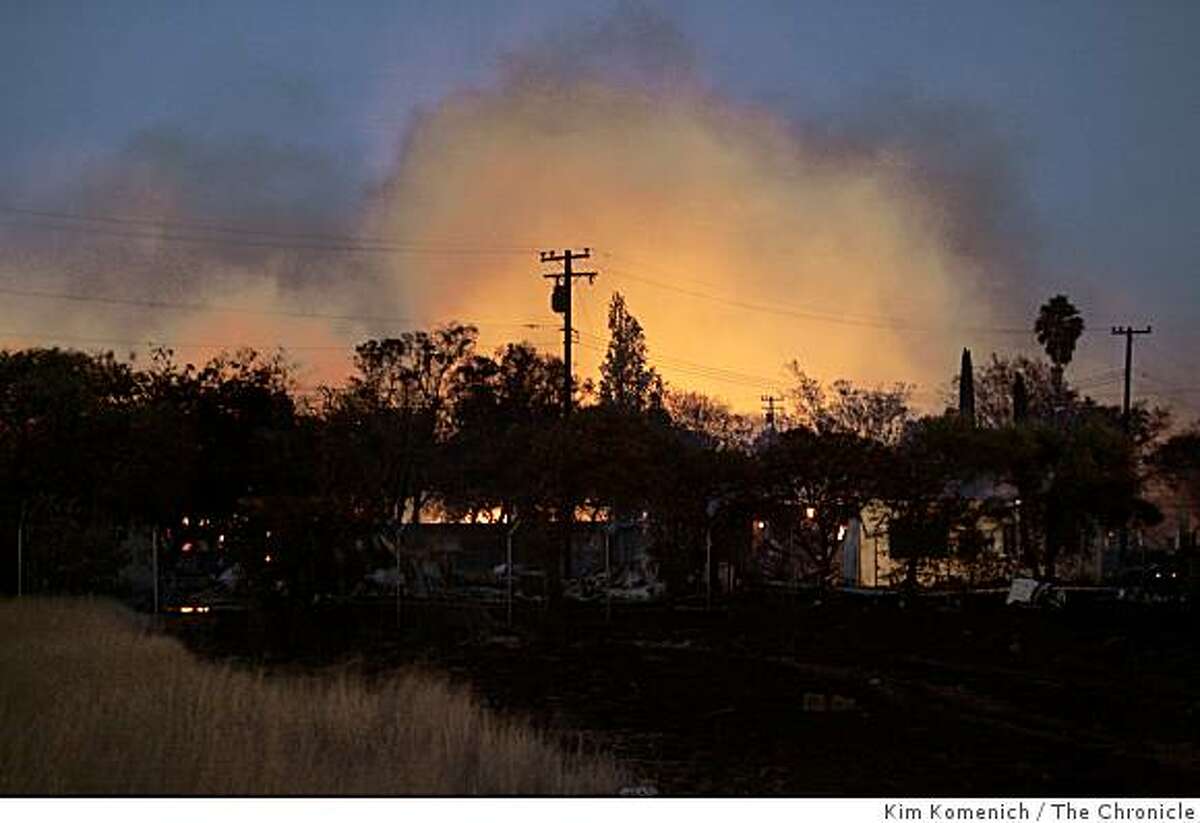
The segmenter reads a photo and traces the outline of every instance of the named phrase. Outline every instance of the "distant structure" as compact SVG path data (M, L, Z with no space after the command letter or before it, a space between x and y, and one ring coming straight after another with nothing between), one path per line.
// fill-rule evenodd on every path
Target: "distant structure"
M772 395L763 395L760 399L762 403L762 415L763 423L762 432L757 436L755 448L759 450L766 449L775 444L775 440L779 438L779 426L778 407L774 406L783 399Z
M962 353L959 384L959 415L974 426L975 420L975 396L972 359L969 348L964 348Z

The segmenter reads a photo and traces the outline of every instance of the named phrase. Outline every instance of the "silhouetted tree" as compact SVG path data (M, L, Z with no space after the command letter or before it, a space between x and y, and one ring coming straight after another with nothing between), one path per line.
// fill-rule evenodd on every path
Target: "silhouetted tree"
M551 466L544 463L538 448L546 432L558 425L561 415L560 394L563 377L562 359L540 353L529 343L519 343L500 348L493 357L478 355L467 359L456 371L451 392L454 412L454 434L448 444L447 465L442 473L441 490L447 510L466 516L490 516L495 509L504 520L519 512L526 521L539 518L549 504Z
M1029 410L1029 397L1028 388L1023 374L1018 373L1013 377L1011 406L1012 410L1012 419L1015 424L1020 424L1028 418Z
M1193 427L1189 430L1172 436L1156 448L1150 458L1150 467L1176 491L1186 496L1192 505L1200 505L1200 428Z
M974 378L971 356L969 349L963 348L960 370L959 395L959 414L973 426L975 420L975 401Z
M128 410L136 400L136 381L130 365L116 360L112 353L96 354L40 348L0 353L0 481L4 485L4 517L14 528L5 528L5 534L13 534L18 520L26 526L25 590L84 590L94 581L107 587L123 561L118 552L117 529L124 524L124 500L116 480L118 468L126 461Z
M773 523L782 531L791 534L794 547L804 554L818 581L824 583L832 582L841 545L841 530L852 518L859 517L864 506L877 496L885 468L883 444L851 431L817 431L799 427L783 432L761 455L761 483L763 504Z
M1082 552L1097 532L1133 522L1153 522L1158 516L1153 507L1138 498L1139 481L1136 445L1121 429L1119 411L1084 405L1058 423L1034 421L996 431L1000 447L994 450L989 462L1019 489L1023 561L1034 575L1043 570L1048 577L1056 575L1058 560Z
M693 435L704 448L722 450L736 450L749 448L753 435L753 424L746 416L734 413L726 404L699 392L668 390L665 397L665 408L672 423L678 428Z
M987 460L987 433L976 429L963 417L941 416L921 418L907 427L903 436L888 452L878 486L878 496L886 505L889 555L904 564L906 586L916 586L923 570L932 564L955 559L970 563L978 554L978 521L988 507Z
M881 443L893 443L900 437L910 417L908 402L912 387L899 382L890 388L863 389L846 380L834 381L828 393L817 379L809 377L795 360L789 365L797 384L789 393L793 401L796 423L818 433L850 433Z
M1077 342L1086 327L1076 307L1062 294L1053 297L1041 306L1034 328L1038 341L1044 348L1053 365L1053 384L1058 394L1063 392L1063 371L1072 359Z
M1013 423L1016 419L1017 384L1019 379L1024 403L1024 416L1037 419L1051 419L1057 397L1063 398L1060 403L1069 408L1076 400L1076 394L1067 386L1057 395L1051 366L1044 361L1023 356L1009 357L993 353L988 364L973 370L975 422L983 428L997 428ZM956 374L953 380L953 388L961 393L961 376Z
M351 378L346 390L330 397L331 416L352 441L348 452L363 460L365 492L383 505L382 515L396 525L407 507L416 519L434 491L438 449L453 431L452 395L455 375L473 353L477 332L475 327L452 323L429 331L406 332L399 337L367 341L356 347L355 365L358 373Z
M627 308L623 297L619 292L613 294L609 307L608 324L610 339L605 358L601 365L600 402L628 412L642 412L662 406L663 380L648 363L645 336L640 324Z

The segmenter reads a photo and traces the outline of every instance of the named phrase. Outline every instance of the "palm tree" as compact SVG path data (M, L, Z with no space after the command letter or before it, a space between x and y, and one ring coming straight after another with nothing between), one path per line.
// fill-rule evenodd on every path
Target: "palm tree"
M1084 330L1085 324L1076 307L1064 295L1058 294L1041 306L1034 328L1038 342L1042 345L1053 364L1052 377L1056 394L1061 397L1063 390L1063 369L1071 360L1078 340Z

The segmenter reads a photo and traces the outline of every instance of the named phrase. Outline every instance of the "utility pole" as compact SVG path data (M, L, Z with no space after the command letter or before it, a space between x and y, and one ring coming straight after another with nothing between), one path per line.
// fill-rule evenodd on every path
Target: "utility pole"
M570 249L566 249L560 254L554 251L540 253L540 262L545 263L562 262L563 272L542 274L544 278L555 280L551 303L553 311L564 315L563 338L564 381L563 394L563 404L564 416L569 416L573 402L572 347L573 341L572 314L572 285L574 279L586 277L591 284L598 273L594 271L584 272L574 272L572 265L573 261L590 258L590 248L585 247L582 252L574 252Z
M605 562L605 624L611 624L612 587L611 570L611 541L617 527L616 523L610 521L605 523L603 530L604 540Z
M712 558L713 542L712 537L714 520L727 499L727 495L722 494L709 499L706 506L705 535L705 605L706 611L711 611L713 598L712 585Z
M1125 346L1125 361L1123 407L1123 424L1127 433L1130 431L1131 419L1131 387L1133 340L1134 335L1149 334L1153 331L1148 324L1143 330L1125 326L1114 326L1111 333L1115 336L1122 336L1126 337Z
M1124 429L1127 435L1131 432L1131 390L1133 341L1134 335L1149 334L1153 331L1148 324L1144 329L1136 329L1131 326L1113 326L1112 331L1113 336L1125 336L1125 355L1124 388L1122 414L1122 420ZM1120 532L1119 560L1123 564L1127 555L1129 540L1129 530L1128 525L1123 525Z
M560 254L553 250L540 253L540 263L563 263L563 272L542 274L544 278L555 280L551 301L552 311L564 315L563 338L564 382L562 403L564 420L571 414L573 403L572 347L573 343L572 310L572 288L574 279L586 277L591 284L597 275L595 271L579 272L573 271L573 261L590 259L590 248L586 247L580 253L567 248ZM554 582L552 597L557 598L561 572L569 572L572 544L574 513L574 503L570 488L570 478L564 478L562 512L564 534L563 555L560 560L559 569L551 578Z
M23 597L23 546L24 528L25 506L24 502L22 502L17 528L17 598Z
M712 550L713 546L712 537L712 524L711 519L706 523L705 540L705 577L706 581L705 590L705 607L706 611L711 611L713 594L712 589Z
M759 398L764 405L765 422L765 426L768 431L772 433L776 432L776 403L782 399L771 395L764 395Z
M405 532L409 524L401 522L398 530L395 545L395 557L396 561L395 572L395 619L396 627L401 628L403 615L402 576L401 557L405 539Z
M513 622L513 604L514 588L513 565L514 560L513 553L513 540L514 534L520 524L519 517L515 515L509 523L505 532L506 552L506 625L511 629Z
M160 602L159 595L158 543L158 527L154 526L151 531L152 547L152 564L153 586L153 612L156 617L159 613Z

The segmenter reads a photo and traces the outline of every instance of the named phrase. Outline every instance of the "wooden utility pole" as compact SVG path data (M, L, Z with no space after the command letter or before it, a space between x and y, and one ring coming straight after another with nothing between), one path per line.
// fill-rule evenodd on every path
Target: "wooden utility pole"
M1131 326L1114 326L1111 333L1115 336L1125 336L1124 394L1123 392L1122 421L1126 434L1130 434L1132 429L1131 412L1131 390L1132 368L1133 342L1134 335L1149 334L1153 331L1148 324L1144 329L1136 329ZM1123 564L1127 555L1129 540L1129 525L1123 525L1120 531L1119 560Z
M513 607L514 587L513 566L514 562L513 547L513 540L514 534L520 524L519 517L515 516L509 522L505 533L506 555L506 624L510 629L513 624Z
M712 535L712 521L710 517L706 523L705 538L705 607L706 611L711 611L713 598L712 584L713 580L712 553L713 546Z
M765 428L772 433L776 431L776 403L782 399L771 395L764 395L759 398L764 405L764 418Z
M401 627L403 620L403 583L401 557L406 535L406 530L410 524L401 522L397 533L395 545L395 623L397 628ZM410 514L410 520L414 516Z
M572 262L590 258L590 248L585 247L582 252L574 252L570 249L566 249L560 254L554 251L540 253L540 263L562 262L564 271L542 274L545 279L553 279L555 283L551 301L553 312L564 314L563 339L564 378L563 397L563 412L565 417L570 414L573 403L572 347L573 343L572 312L572 285L574 279L586 277L590 283L594 282L597 272L574 272Z
M1153 331L1148 324L1143 330L1125 326L1114 326L1111 333L1115 336L1122 336L1126 337L1125 346L1124 387L1123 404L1123 424L1127 433L1130 431L1131 421L1131 388L1132 366L1133 340L1134 335L1149 334Z
M591 284L598 272L577 272L573 270L573 261L590 258L590 248L585 247L581 253L566 249L560 254L553 250L540 253L540 263L563 263L563 272L542 274L544 278L554 280L551 304L553 311L564 315L563 338L564 381L562 403L564 420L570 416L573 405L573 382L572 359L573 334L572 319L572 288L574 279L586 277ZM565 477L563 483L562 521L564 531L562 557L552 577L553 585L552 597L557 598L562 571L569 573L574 515L574 500L570 487L570 477Z
M156 525L151 529L152 551L153 598L153 612L156 617L159 613L160 606L159 589L158 547L158 529Z
M23 597L23 559L24 505L22 503L21 513L18 521L16 538L17 548L17 598Z
M612 589L611 566L611 541L615 528L615 524L611 522L607 522L604 527L605 575L605 620L606 624L611 623L611 601Z

